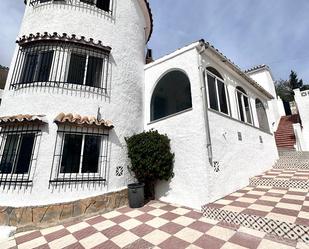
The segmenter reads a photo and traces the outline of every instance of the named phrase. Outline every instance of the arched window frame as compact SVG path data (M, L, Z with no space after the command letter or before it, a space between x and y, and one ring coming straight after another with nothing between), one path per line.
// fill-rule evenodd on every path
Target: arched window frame
M269 123L267 112L265 106L262 101L258 98L256 98L255 101L255 107L257 112L257 116L259 124L259 128L264 131L269 132L270 132L270 128ZM261 121L260 118L258 111L258 109L257 105L260 104L264 111L265 117L267 122L266 123L267 127L262 127Z
M192 110L193 106L192 100L192 96L191 81L187 73L183 70L179 68L172 68L165 72L161 75L160 76L154 85L154 86L151 92L149 105L150 109L150 114L149 118L151 123L153 122L157 122L163 119L166 119L182 113L188 111ZM159 86L161 81L169 74L173 72L179 72L186 76L186 77L188 80L189 85L190 89L190 98L191 106L180 111L175 112L171 114L169 114L163 117L155 119L153 116L154 114L154 105L153 103L154 99L154 95L156 91L158 86Z
M252 125L254 125L254 121L252 111L251 103L250 98L247 94L247 93L242 87L238 86L237 86L235 90L235 96L237 105L238 115L238 119L243 122ZM245 103L245 99L247 99L249 110L249 115L250 119L248 119L248 116L246 110ZM238 93L240 96L241 103L239 103ZM242 109L240 108L241 106L242 108Z
M208 108L210 108L212 110L217 111L225 115L231 116L231 111L229 94L228 89L223 77L222 76L215 68L211 67L207 67L206 70L206 76L205 74L207 89L207 96ZM209 76L213 78L214 78L215 82L216 100L215 98L217 108L212 108L210 99L211 99L209 86L209 82L208 78ZM225 113L222 107L219 93L218 88L219 82L223 83L224 87L225 97L227 113L226 111ZM216 74L214 73L215 72L217 72ZM211 71L215 71L212 72Z

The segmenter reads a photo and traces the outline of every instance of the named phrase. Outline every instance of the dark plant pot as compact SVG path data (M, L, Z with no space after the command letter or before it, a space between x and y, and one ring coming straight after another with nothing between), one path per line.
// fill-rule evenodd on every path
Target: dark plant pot
M133 184L129 184L128 187L128 192L129 204L130 208L138 208L143 207L144 203L144 186L146 186L142 183L137 183Z

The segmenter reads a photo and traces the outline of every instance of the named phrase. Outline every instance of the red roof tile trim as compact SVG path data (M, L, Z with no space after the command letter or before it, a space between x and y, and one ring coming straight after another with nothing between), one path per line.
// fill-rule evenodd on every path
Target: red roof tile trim
M94 39L90 38L88 41L83 35L79 39L74 33L70 36L68 36L65 32L61 35L56 32L52 34L47 33L49 32L45 32L42 34L38 32L35 35L31 34L28 36L23 35L20 39L15 42L22 46L26 46L27 44L31 44L37 42L54 42L58 41L76 44L79 45L83 45L92 47L104 50L108 53L110 53L112 47L106 46L105 47L99 39L97 42L94 42Z
M45 115L31 115L27 114L23 115L24 114L17 114L19 115L9 116L0 117L0 125L5 125L13 123L33 122L36 122L47 123L46 118L45 120Z
M111 121L105 120L98 120L96 117L92 116L83 116L76 114L69 113L67 114L61 113L55 118L54 122L59 124L64 123L68 123L80 125L89 125L102 126L108 129L110 129L114 128L114 127Z

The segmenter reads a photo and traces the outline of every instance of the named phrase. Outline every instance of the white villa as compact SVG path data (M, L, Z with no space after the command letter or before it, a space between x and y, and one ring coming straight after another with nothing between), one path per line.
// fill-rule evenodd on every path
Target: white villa
M126 186L134 181L127 169L129 162L124 138L149 129L156 129L161 133L166 133L171 140L172 149L175 154L174 177L170 182L163 182L157 185L157 197L161 200L197 208L246 185L249 178L270 168L278 158L274 134L284 110L276 96L272 74L268 66L260 66L247 71L242 70L206 41L200 40L147 64L145 57L146 46L153 29L153 21L149 3L144 0L25 0L26 9L3 97L0 113L1 136L0 151L0 224L19 225L35 224L111 209L124 204L126 200Z

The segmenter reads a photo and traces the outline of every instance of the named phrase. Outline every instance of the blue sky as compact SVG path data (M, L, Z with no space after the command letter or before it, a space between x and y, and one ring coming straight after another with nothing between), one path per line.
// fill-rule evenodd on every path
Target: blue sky
M271 68L276 79L287 79L291 69L294 69L305 82L309 84L309 0L303 0L150 0L151 5L154 16L154 32L148 47L153 49L154 57L157 58L185 45L203 38L211 43L239 66L244 69L260 64L268 64ZM17 36L23 13L24 4L22 0L0 0L0 23L1 27L0 34L0 64L8 66L15 46L14 42Z

